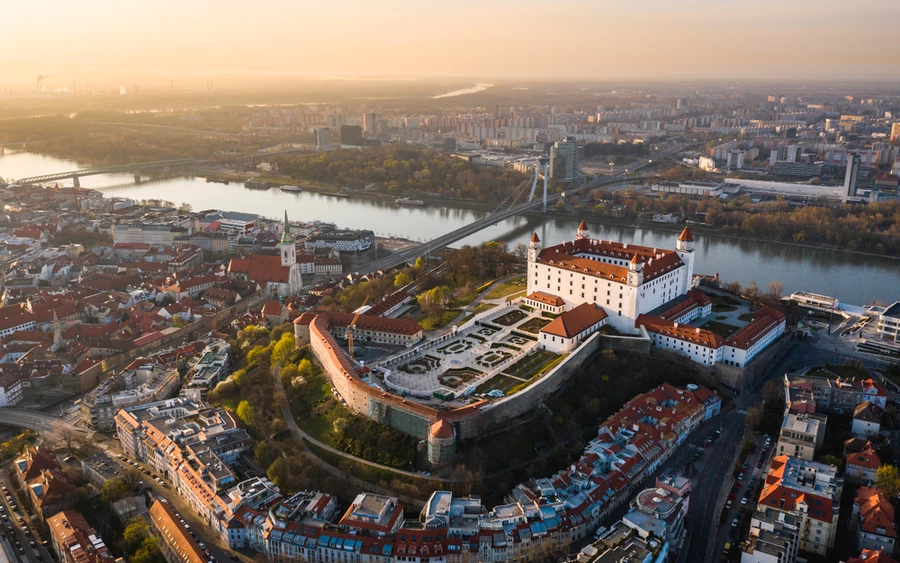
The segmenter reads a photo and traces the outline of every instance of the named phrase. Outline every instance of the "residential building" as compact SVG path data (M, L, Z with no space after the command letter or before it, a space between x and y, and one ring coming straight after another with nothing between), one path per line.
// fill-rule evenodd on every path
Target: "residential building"
M167 399L176 393L181 382L178 368L162 366L149 359L139 358L130 363L124 370L104 382L82 398L80 409L83 423L96 431L107 432L115 428L115 416L120 409Z
M796 457L812 462L816 451L822 447L824 440L827 417L813 413L804 413L800 414L788 412L784 418L776 448L777 455L784 455Z
M392 535L398 531L403 521L403 506L397 498L368 493L362 493L357 496L339 521L340 528L347 532L362 535L369 535L379 537L384 537Z
M800 550L807 551L824 556L827 550L833 547L838 528L838 519L843 481L837 477L837 468L832 466L805 460L795 457L780 455L774 458L764 482L757 507L757 513L770 509L800 518Z
M881 384L873 379L858 380L838 377L834 378L809 374L801 375L785 374L785 395L788 409L794 412L845 413L852 413L858 404L866 401L885 409L887 398L887 389Z
M886 554L893 554L897 539L897 530L894 519L894 508L887 494L879 489L872 487L861 487L857 492L854 502L851 523L857 531L857 549L883 550Z
M159 544L160 550L168 563L210 563L211 559L199 545L182 523L181 519L169 503L155 500L148 511L152 530L160 540Z
M50 533L50 543L60 563L114 563L116 560L97 532L91 527L80 513L68 510L56 514L48 518L46 522Z
M870 441L864 441L857 438L853 438L845 441L845 475L848 480L859 483L868 484L874 483L877 470L881 465L881 460Z
M866 401L857 405L853 412L853 416L851 430L853 436L862 439L869 439L877 436L880 432L881 418L884 411L882 408L868 401Z
M331 150L331 130L327 127L320 127L315 129L316 150L321 151L327 151Z
M82 460L81 465L82 469L82 473L85 479L99 489L101 489L105 483L121 475L120 470L121 466L105 453L100 452Z
M800 530L802 523L800 517L769 509L760 512L754 513L751 518L750 532L741 554L741 563L792 563L796 562L800 541Z

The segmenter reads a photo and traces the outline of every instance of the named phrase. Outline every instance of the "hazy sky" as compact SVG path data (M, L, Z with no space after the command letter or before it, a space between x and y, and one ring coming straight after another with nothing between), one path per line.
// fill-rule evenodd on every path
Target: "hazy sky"
M0 85L31 82L43 71L58 85L96 75L99 68L115 82L117 73L140 71L164 76L209 76L251 72L314 76L392 76L459 75L479 77L678 78L861 78L900 79L900 0L290 0L149 0L5 0L1 12L4 48L0 53Z

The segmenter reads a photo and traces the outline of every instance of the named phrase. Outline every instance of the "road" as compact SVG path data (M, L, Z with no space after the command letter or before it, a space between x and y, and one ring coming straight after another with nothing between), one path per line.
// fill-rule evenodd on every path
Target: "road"
M29 505L21 501L25 500L18 497L7 472L4 468L0 473L0 482L7 490L0 494L0 506L3 512L3 521L0 531L3 537L9 544L15 554L16 560L23 563L53 562L47 547L40 543L50 538L35 537L34 532L40 529L41 522L34 523L39 518L26 511L25 507ZM8 493L15 503L16 509L6 496ZM23 518L24 526L19 522L19 518ZM25 533L26 526L30 533ZM34 547L30 544L34 542Z

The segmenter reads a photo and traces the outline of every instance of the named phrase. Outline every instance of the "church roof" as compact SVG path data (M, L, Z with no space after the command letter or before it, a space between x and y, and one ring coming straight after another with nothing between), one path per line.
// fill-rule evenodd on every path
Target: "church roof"
M685 227L681 233L678 238L679 241L694 241L694 237L693 237L692 233L688 227Z
M536 243L540 242L540 240L536 232L534 232L529 242Z

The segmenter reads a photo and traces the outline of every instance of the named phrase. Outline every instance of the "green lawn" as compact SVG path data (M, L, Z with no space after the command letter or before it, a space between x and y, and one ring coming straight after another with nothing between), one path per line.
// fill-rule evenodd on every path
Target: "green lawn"
M485 296L485 299L499 299L515 293L521 292L526 290L526 281L525 276L517 276L497 285L493 286Z
M418 319L418 321L424 330L434 330L445 326L456 318L460 314L461 310L451 309L445 311L440 318L425 317Z
M751 312L740 315L738 318L742 321L749 322L753 320L753 314L754 313Z
M547 371L559 362L564 357L542 350L521 359L505 370L505 373L523 379L531 379Z
M739 327L717 321L709 321L702 326L702 327L715 333L723 337L727 337L728 336L739 328Z

